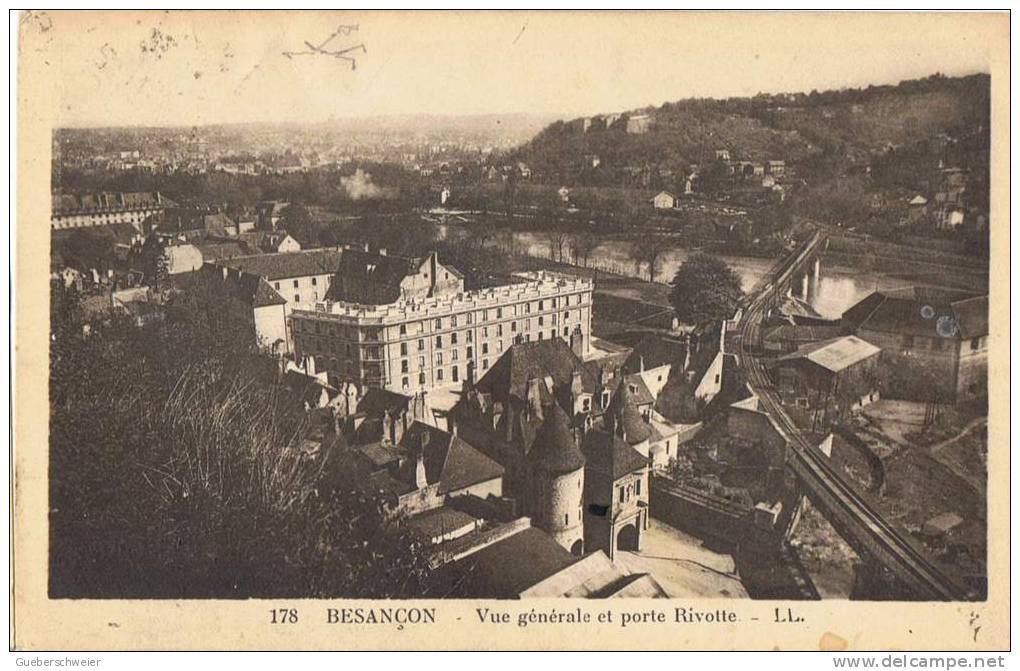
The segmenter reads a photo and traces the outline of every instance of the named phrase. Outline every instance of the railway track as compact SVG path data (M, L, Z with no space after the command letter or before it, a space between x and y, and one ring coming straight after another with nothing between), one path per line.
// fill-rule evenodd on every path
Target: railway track
M803 261L811 256L824 239L820 231L771 269L772 278L763 278L745 301L739 325L738 360L753 391L786 436L789 449L789 464L814 501L825 507L841 528L854 536L851 543L856 548L862 548L920 598L928 600L964 600L969 594L945 575L929 560L897 529L886 520L833 468L826 458L803 434L785 410L760 361L748 348L756 342L771 298L782 289Z

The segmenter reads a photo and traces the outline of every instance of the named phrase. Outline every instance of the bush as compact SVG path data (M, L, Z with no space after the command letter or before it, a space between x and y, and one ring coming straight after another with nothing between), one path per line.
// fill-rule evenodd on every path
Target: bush
M50 597L83 598L405 597L426 594L429 576L420 547L387 525L383 500L351 480L330 453L312 459L297 448L307 431L304 409L279 385L276 362L256 350L250 325L228 306L232 299L208 287L176 300L163 323L139 328L116 316L94 324L86 337L77 311L55 286L51 356L50 463Z

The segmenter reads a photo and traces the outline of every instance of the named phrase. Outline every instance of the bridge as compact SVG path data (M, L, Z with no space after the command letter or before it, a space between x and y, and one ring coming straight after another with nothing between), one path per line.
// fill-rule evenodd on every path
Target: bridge
M804 285L809 272L818 272L818 260L827 240L824 232L818 231L773 266L746 297L739 314L735 353L749 385L787 440L787 464L797 477L809 499L819 508L837 531L855 550L870 570L878 566L894 579L893 584L915 598L925 600L962 600L968 598L966 591L951 580L916 548L905 534L891 524L833 468L828 459L801 431L787 413L761 362L749 349L759 341L763 321L796 284ZM865 575L883 574L883 571L868 570Z

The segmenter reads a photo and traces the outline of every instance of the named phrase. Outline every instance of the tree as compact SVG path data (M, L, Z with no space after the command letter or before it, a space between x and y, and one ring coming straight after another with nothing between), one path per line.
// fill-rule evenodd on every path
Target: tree
M657 236L644 236L634 243L632 250L632 254L640 269L640 265L646 265L649 276L649 282L655 282L656 266L657 262L665 250L664 245L664 240Z
M740 277L719 258L707 254L699 253L688 258L679 268L674 278L670 299L679 319L688 324L695 325L706 321L726 319L731 317L743 295Z
M428 572L422 547L388 522L386 501L351 476L351 469L340 468L330 451L311 459L298 447L309 432L302 404L279 384L277 361L257 350L249 317L219 283L201 284L172 299L163 321L136 328L130 318L114 315L92 323L88 335L83 332L80 312L57 282L54 287L50 366L49 591L51 598L147 598L358 597L391 598L428 595Z
M519 244L515 232L511 229L501 229L497 235L497 244L500 250L509 257L514 257L520 254Z
M111 265L114 258L114 247L112 238L96 230L76 229L64 240L63 244L55 243L59 248L66 264L84 271L95 269L100 272L105 271Z
M317 239L314 230L314 222L308 209L300 204L293 203L286 206L281 213L280 227L305 247Z
M517 170L511 170L507 176L504 184L503 197L504 210L507 217L512 217L517 205Z
M570 236L569 245L574 258L575 263L579 262L585 267L587 267L590 254L596 249L599 243L595 237L589 234L583 233L575 233Z
M569 238L569 233L565 231L557 229L554 229L545 231L545 236L548 242L550 251L550 260L563 262L563 251Z

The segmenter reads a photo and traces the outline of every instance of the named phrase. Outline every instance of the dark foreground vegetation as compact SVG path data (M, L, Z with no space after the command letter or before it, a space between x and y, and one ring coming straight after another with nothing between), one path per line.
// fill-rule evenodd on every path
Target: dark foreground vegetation
M84 335L79 297L56 287L51 299L49 593L54 598L97 598L396 597L429 595L428 574L419 547L385 524L382 499L348 481L327 450L313 459L297 449L307 430L304 409L279 386L276 362L258 352L243 308L214 288L200 287L169 299L164 322L139 328L117 316L92 324Z

